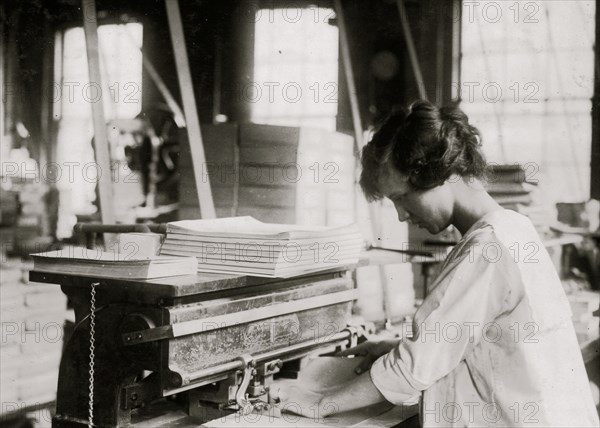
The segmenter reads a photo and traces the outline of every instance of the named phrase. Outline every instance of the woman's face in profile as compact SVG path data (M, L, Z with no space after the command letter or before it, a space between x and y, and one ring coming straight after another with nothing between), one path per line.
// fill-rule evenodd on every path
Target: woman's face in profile
M451 224L453 212L454 200L453 194L448 183L426 190L415 189L408 182L408 177L398 171L389 164L382 173L379 182L379 188L383 195L393 202L397 212L399 221L407 221L434 234L441 232Z

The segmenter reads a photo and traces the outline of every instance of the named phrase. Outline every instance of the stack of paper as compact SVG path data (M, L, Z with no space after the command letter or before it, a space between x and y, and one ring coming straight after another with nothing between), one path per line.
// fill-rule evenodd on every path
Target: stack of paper
M168 257L162 256L140 257L135 254L122 254L115 252L105 252L77 247L69 247L62 250L33 254L34 271L86 276L125 279L145 279L185 275L195 275L197 261L192 257Z
M196 256L198 260L198 270L204 272L232 273L266 277L288 277L357 263L363 243L358 226L354 224L341 227L314 227L294 225L264 223L248 216L206 220L189 220L167 223L167 237L161 249L161 255L182 256Z

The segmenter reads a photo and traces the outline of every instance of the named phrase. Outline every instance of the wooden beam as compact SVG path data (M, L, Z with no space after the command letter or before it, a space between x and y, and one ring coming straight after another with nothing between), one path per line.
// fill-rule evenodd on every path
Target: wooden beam
M114 224L115 222L111 176L107 129L102 100L91 103L94 132L94 148L96 164L98 169L99 205L102 224ZM83 23L85 38L90 83L97 87L101 87L101 78L99 54L95 0L82 0ZM111 235L105 234L105 248L109 247L107 242L113 239Z
M345 21L341 0L334 0L334 6L339 28L341 52L344 72L345 74L351 107L353 125L358 156L359 158L365 145L363 129L354 75L352 66L348 33ZM357 212L368 210L371 236L366 239L372 245L376 245L376 239L381 233L380 221L381 215L381 210L373 204L369 204L364 197L361 192L357 192L356 205ZM379 275L383 293L383 305L386 328L390 326L392 315L390 311L391 292L384 266L378 266Z
M595 41L594 48L595 69L594 74L594 92L592 100L592 131L591 154L591 178L590 197L600 201L600 7L596 3Z
M223 44L219 35L215 35L215 44L214 48L215 50L213 80L213 124L218 124L217 118L221 113L221 105L222 77L222 58Z
M358 153L360 153L365 144L364 139L364 135L360 113L357 93L353 71L347 29L341 0L334 0L334 5L338 23L340 38L341 53L343 65L344 73L346 77L347 86L350 102L355 139Z
M175 122L179 128L186 127L185 116L179 105L149 59L142 52L143 65L154 84L155 84L161 95L173 113Z
M186 126L183 112L162 78L155 68L153 64L144 53L142 47L137 44L130 31L126 29L124 32L132 46L135 46L136 49L140 50L142 57L143 66L146 71L157 88L159 92L170 109L173 113L175 122L180 129Z
M51 145L48 155L48 159L51 163L56 162L57 158L58 142L58 126L62 117L62 103L56 99L59 93L57 88L61 87L63 80L63 69L64 59L63 55L64 35L63 31L55 31L54 34L52 73L52 93L48 92L48 97L52 97L52 101L49 112L50 118L49 130L51 135L50 139Z
M443 98L443 103L456 100L460 100L461 75L461 66L462 14L462 5L461 0L453 0L452 9L458 11L458 17L456 18L452 17L452 24L451 31L452 45L451 56L449 89L447 89L448 96Z
M341 0L334 0L334 6L339 29L340 43L343 66L351 108L356 147L357 157L360 158L362 150L365 145L362 123L354 75L352 66L348 35L343 8ZM376 226L380 213L373 204L368 204L360 191L356 201L357 217L360 212L368 212L370 219L370 228L371 236L366 240L373 244L380 228Z
M4 4L0 4L0 9L0 140L1 140L0 144L5 144L4 140L5 132L5 105L6 89L4 72L5 66L5 51L6 47L5 38L5 33L4 23L6 20Z
M8 145L9 150L13 148L15 123L17 119L19 107L17 103L18 95L21 94L21 84L18 71L18 62L19 58L15 32L16 22L19 18L15 16L13 10L10 16L4 5L2 12L6 15L1 17L4 37L3 74L3 84L1 98L1 102L3 110L4 126L4 133L1 137L6 139L1 143ZM5 24L10 19L14 19L15 23L10 26Z
M193 168L200 207L201 218L215 218L216 214L208 175L202 176L203 167L206 163L200 125L196 105L193 86L186 47L178 0L165 0L169 27L182 99L186 123L186 128L191 151Z
M420 98L427 101L427 96L425 88L423 76L420 67L408 18L403 0L396 0L397 6L399 12L402 29L407 46L412 69L417 83Z
M41 105L40 132L40 155L39 160L41 169L48 164L51 157L53 141L51 129L52 119L52 113L51 111L53 99L53 76L54 46L50 43L44 44L42 66L42 86L40 95ZM54 40L54 36L48 22L46 21L44 31L46 40Z

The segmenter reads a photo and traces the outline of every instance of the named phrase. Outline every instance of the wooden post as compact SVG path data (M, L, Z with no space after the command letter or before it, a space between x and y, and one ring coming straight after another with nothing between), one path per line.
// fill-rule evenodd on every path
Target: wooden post
M216 214L208 175L202 176L202 170L206 164L200 125L196 105L193 86L185 42L178 0L165 0L170 33L173 47L178 78L183 104L187 131L191 152L193 168L200 209L201 218L215 218Z
M591 155L591 180L590 197L596 199L600 199L600 45L600 7L596 4L595 40L594 49L595 66L594 75L594 93L592 99L592 132Z
M361 116L352 65L349 44L348 34L341 0L335 0L334 5L338 23L339 29L341 52L344 72L346 79L347 86L351 108L357 155L360 159L362 149L365 145ZM366 240L373 242L378 234L376 223L379 212L372 204L368 204L364 198L358 196L357 201L357 210L368 209L372 236Z
M409 57L418 88L420 98L427 101L427 96L423 78L418 59L406 11L403 0L396 0L403 32L407 45Z
M347 28L345 22L344 14L341 0L334 0L334 6L339 28L341 51L344 71L347 83L352 115L357 151L359 158L365 143L361 117L351 59ZM381 229L377 227L378 221L381 215L381 211L372 204L368 204L364 197L358 194L357 201L357 210L361 210L367 207L369 213L371 230L371 235L370 244L375 246L376 237L380 235ZM381 286L383 291L383 305L386 328L390 326L392 315L390 311L388 302L391 301L390 288L387 279L385 269L383 265L378 265Z
M354 76L352 66L351 59L348 36L341 0L335 0L334 5L338 23L340 36L341 53L343 65L344 73L346 77L347 86L350 101L353 125L357 149L359 154L364 146L364 136Z
M462 23L462 5L461 0L453 0L452 7L458 11L458 19L452 19L452 41L451 48L450 81L449 83L451 88L448 93L449 94L447 99L443 98L443 102L454 100L460 100L461 76L461 45Z
M52 146L54 142L51 137L51 125L52 121L51 110L52 103L53 77L54 46L48 43L44 46L42 66L42 86L40 96L41 102L40 136L41 141L40 154L39 160L40 164L40 168L44 168L48 163L51 158ZM55 40L48 22L46 21L44 34L47 40Z
M5 136L5 101L4 99L6 90L4 73L5 63L5 45L4 23L6 19L4 8L4 3L0 7L0 144L5 144L4 140Z
M99 201L99 207L102 224L115 224L109 152L106 121L105 120L102 98L100 100L91 104L94 133L94 143L95 158L98 171ZM82 0L83 23L86 45L90 83L97 88L102 88L100 68L95 0ZM109 247L108 243L113 237L105 233L105 248Z
M213 93L213 124L219 123L217 120L218 115L221 114L221 102L222 94L221 96L222 84L222 58L223 44L219 35L215 35L215 48L214 66Z
M185 116L179 105L158 73L149 59L142 53L143 61L143 65L150 77L174 115L174 120L178 127L182 128L186 126L185 120Z
M125 30L124 32L132 46L134 46L141 51L143 66L157 88L166 103L173 113L174 117L174 120L178 127L182 128L186 126L183 112L174 97L169 90L164 81L159 74L152 63L143 52L142 47L138 45L129 31Z

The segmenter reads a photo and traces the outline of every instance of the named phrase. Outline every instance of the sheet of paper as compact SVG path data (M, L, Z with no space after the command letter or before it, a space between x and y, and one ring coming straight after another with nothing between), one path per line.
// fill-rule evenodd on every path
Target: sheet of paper
M337 387L357 377L354 371L357 366L363 361L362 357L349 358L341 357L317 357L308 362L299 373L297 381L305 388L318 392L323 392Z

